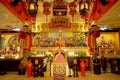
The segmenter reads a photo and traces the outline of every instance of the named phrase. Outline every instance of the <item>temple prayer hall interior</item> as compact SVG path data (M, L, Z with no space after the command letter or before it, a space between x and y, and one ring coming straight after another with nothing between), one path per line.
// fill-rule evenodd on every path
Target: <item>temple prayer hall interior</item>
M0 0L0 80L57 80L120 80L120 0Z

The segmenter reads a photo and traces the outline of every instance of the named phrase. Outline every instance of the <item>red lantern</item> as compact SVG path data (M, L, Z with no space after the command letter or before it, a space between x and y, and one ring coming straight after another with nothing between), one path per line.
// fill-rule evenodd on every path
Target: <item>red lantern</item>
M50 10L49 9L51 5L50 3L45 2L43 5L44 9L43 12L46 16L46 19L47 17L50 13ZM47 18L46 21L47 23Z
M71 17L74 18L74 15L77 13L76 8L77 7L76 3L73 2L69 4L69 8L70 8L69 14L73 16ZM73 19L72 18L72 20L73 20Z

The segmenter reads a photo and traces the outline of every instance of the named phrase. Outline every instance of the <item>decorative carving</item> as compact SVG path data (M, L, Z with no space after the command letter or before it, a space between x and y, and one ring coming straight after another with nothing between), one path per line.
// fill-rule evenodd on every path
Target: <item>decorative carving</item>
M56 16L63 16L67 15L67 6L64 2L60 1L55 0L57 1L54 3L53 10L53 15Z
M44 32L48 32L48 27L46 23L43 23L41 26L42 31L41 29L41 31Z

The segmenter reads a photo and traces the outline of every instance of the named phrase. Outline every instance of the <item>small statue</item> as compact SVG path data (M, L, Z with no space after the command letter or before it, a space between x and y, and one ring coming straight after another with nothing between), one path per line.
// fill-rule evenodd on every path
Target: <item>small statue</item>
M85 72L86 68L85 61L83 59L80 63L81 76L81 77L85 77Z
M103 54L101 57L101 64L103 72L106 72L107 64L107 60L104 56Z
M39 70L40 66L37 58L35 61L35 64L33 69L34 73L33 71L34 77L38 77L39 75Z
M61 51L60 51L56 54L55 58L55 62L65 62L65 58Z
M32 63L30 58L28 58L27 69L27 77L31 77L32 75L33 64Z
M44 73L46 70L47 64L49 60L48 57L49 56L46 56L43 61L43 65L42 70Z
M105 47L105 44L106 42L103 35L101 38L100 45L100 47Z
M20 65L18 66L18 70L19 74L18 72L19 75L24 75L26 70L25 67L26 66L24 60L21 60Z
M68 58L70 57L67 58L69 69L69 73L68 77L72 77L72 73L71 75L72 71L73 63L72 64L73 58Z
M75 58L73 61L73 77L78 77L78 67L77 60Z

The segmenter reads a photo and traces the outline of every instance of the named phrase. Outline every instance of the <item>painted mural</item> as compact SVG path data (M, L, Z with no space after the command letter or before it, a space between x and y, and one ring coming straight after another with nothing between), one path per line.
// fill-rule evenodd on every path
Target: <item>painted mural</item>
M21 39L18 43L18 34L17 33L13 34L10 33L8 34L7 35L5 34L2 35L2 39L1 43L2 41L1 49L5 50L5 53L11 54L15 54L16 53L21 52L22 48L22 46L21 48L22 44Z
M44 32L42 33L33 33L33 46L39 47L37 46L42 47L87 47L87 36L85 32L77 33L67 32L61 29L59 29L53 32L49 32L49 34Z

